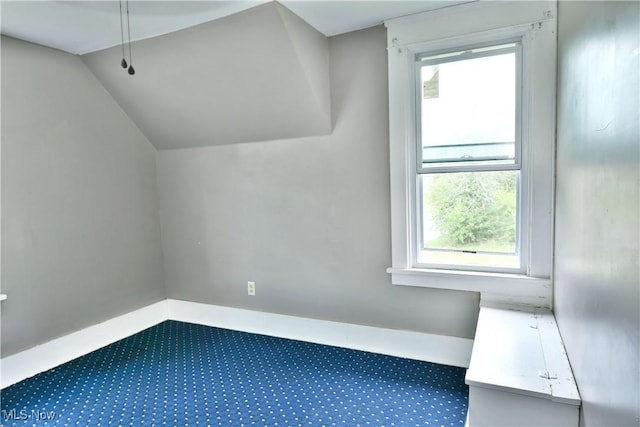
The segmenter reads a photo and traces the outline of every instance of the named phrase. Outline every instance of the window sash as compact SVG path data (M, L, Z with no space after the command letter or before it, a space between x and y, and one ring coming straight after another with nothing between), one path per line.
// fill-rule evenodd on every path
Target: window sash
M516 255L519 260L519 267L501 267L489 265L446 264L420 262L424 244L423 240L422 183L420 175L425 174L453 172L473 172L511 170L521 170L522 139L521 134L522 94L522 50L520 38L504 41L494 41L489 44L466 47L462 46L442 51L422 52L414 55L415 115L416 135L415 140L416 153L415 186L416 192L413 205L415 214L415 220L413 229L416 234L414 242L413 265L419 268L428 268L496 272L523 273L527 267L522 251L523 235L522 174L518 176L516 227ZM494 141L474 143L423 146L422 137L422 84L421 67L491 56L515 52L515 94L514 141ZM461 253L465 251L454 249L450 251ZM447 152L455 154L447 156ZM476 253L482 254L483 250Z
M435 65L465 60L473 59L509 53L516 53L518 42L515 40L510 42L485 44L473 47L465 47L441 51L421 53L416 55L416 61L422 66Z
M416 150L416 173L420 174L431 173L498 170L520 170L522 154L522 42L521 38L517 38L477 45L463 46L445 50L421 52L414 55L414 78L415 86L414 95L416 136L415 140ZM507 53L515 53L515 96L514 141L492 141L476 143L422 146L422 91L421 70L422 66L436 65L453 62L499 55ZM427 158L424 153L443 153L446 149L450 152L459 151L462 155L457 157ZM481 152L482 147L487 149L486 154ZM513 152L512 156L506 154L507 150ZM473 155L480 152L479 156Z
M416 192L414 199L413 209L416 213L415 217L414 230L416 230L414 252L412 258L412 267L420 268L485 272L494 272L520 274L525 272L527 268L526 261L524 257L523 248L525 241L523 226L526 214L526 209L523 203L523 179L523 173L519 172L517 177L516 204L516 233L515 252L512 254L518 258L519 267L512 267L457 263L459 264L428 262L421 262L422 254L423 250L428 251L447 252L464 253L468 251L458 249L428 248L423 239L424 233L424 216L422 199L423 195L423 185L420 174L416 174L415 186ZM479 255L491 254L491 251L476 250L475 253ZM496 255L507 255L507 253L497 251Z
M509 152L515 151L515 142L485 142L483 143L477 143L457 144L422 146L423 157L422 164L428 163L428 168L432 164L443 164L463 162L505 161L511 163L516 155ZM429 156L424 155L428 152L435 153ZM456 157L453 155L445 155L448 153L455 153Z

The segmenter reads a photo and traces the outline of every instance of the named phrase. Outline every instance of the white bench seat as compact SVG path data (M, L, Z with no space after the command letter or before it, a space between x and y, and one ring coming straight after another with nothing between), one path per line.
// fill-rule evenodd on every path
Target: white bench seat
M581 401L556 323L553 313L547 310L537 309L522 311L481 306L470 364L466 376L466 382L469 386L469 426L577 426L579 408Z

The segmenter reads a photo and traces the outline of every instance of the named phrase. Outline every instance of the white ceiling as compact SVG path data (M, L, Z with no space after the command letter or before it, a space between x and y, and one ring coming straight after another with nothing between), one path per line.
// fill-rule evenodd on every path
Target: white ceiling
M1 0L0 5L1 24L0 32L5 35L58 49L75 54L84 54L121 44L120 19L120 2L115 0L105 1L15 1ZM412 0L406 1L384 0L287 0L279 2L326 36L331 36L380 24L387 19L467 2L470 0ZM129 4L131 36L132 41L144 39L172 32L230 15L272 0L246 0L224 1L219 0L197 1L178 0L162 1L131 0ZM124 21L126 38L126 16ZM123 2L124 13L127 4Z

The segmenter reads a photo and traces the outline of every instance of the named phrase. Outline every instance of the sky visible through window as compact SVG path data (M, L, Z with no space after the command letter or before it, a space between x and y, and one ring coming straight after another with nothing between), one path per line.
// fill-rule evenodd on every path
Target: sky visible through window
M472 144L492 142L513 142L515 134L515 53L458 61L422 67L422 82L427 82L437 73L437 94L422 99L422 142L425 147L439 145Z

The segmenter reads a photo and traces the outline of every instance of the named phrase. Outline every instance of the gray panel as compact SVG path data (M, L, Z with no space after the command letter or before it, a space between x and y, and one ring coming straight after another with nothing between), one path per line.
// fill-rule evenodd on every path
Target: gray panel
M165 267L168 297L173 298L299 316L473 338L478 311L478 294L442 290L393 286L385 269L391 265L387 69L384 28L378 27L330 39L331 92L334 132L329 136L158 152L158 167ZM247 296L247 281L256 281L256 296Z
M237 14L170 34L132 43L132 50L136 76L130 76L119 66L122 55L120 46L83 56L84 61L156 148L166 149L218 145L328 134L331 130L329 103L328 48L326 38L277 3L269 3Z
M78 57L50 49L2 37L2 288L9 298L2 303L2 357L6 356L163 299L164 292L154 148L112 99Z
M581 424L587 426L631 426L640 423L640 359L639 192L640 132L639 128L640 20L640 2L560 2L559 17L559 48L557 176L555 291L555 312L583 401Z

